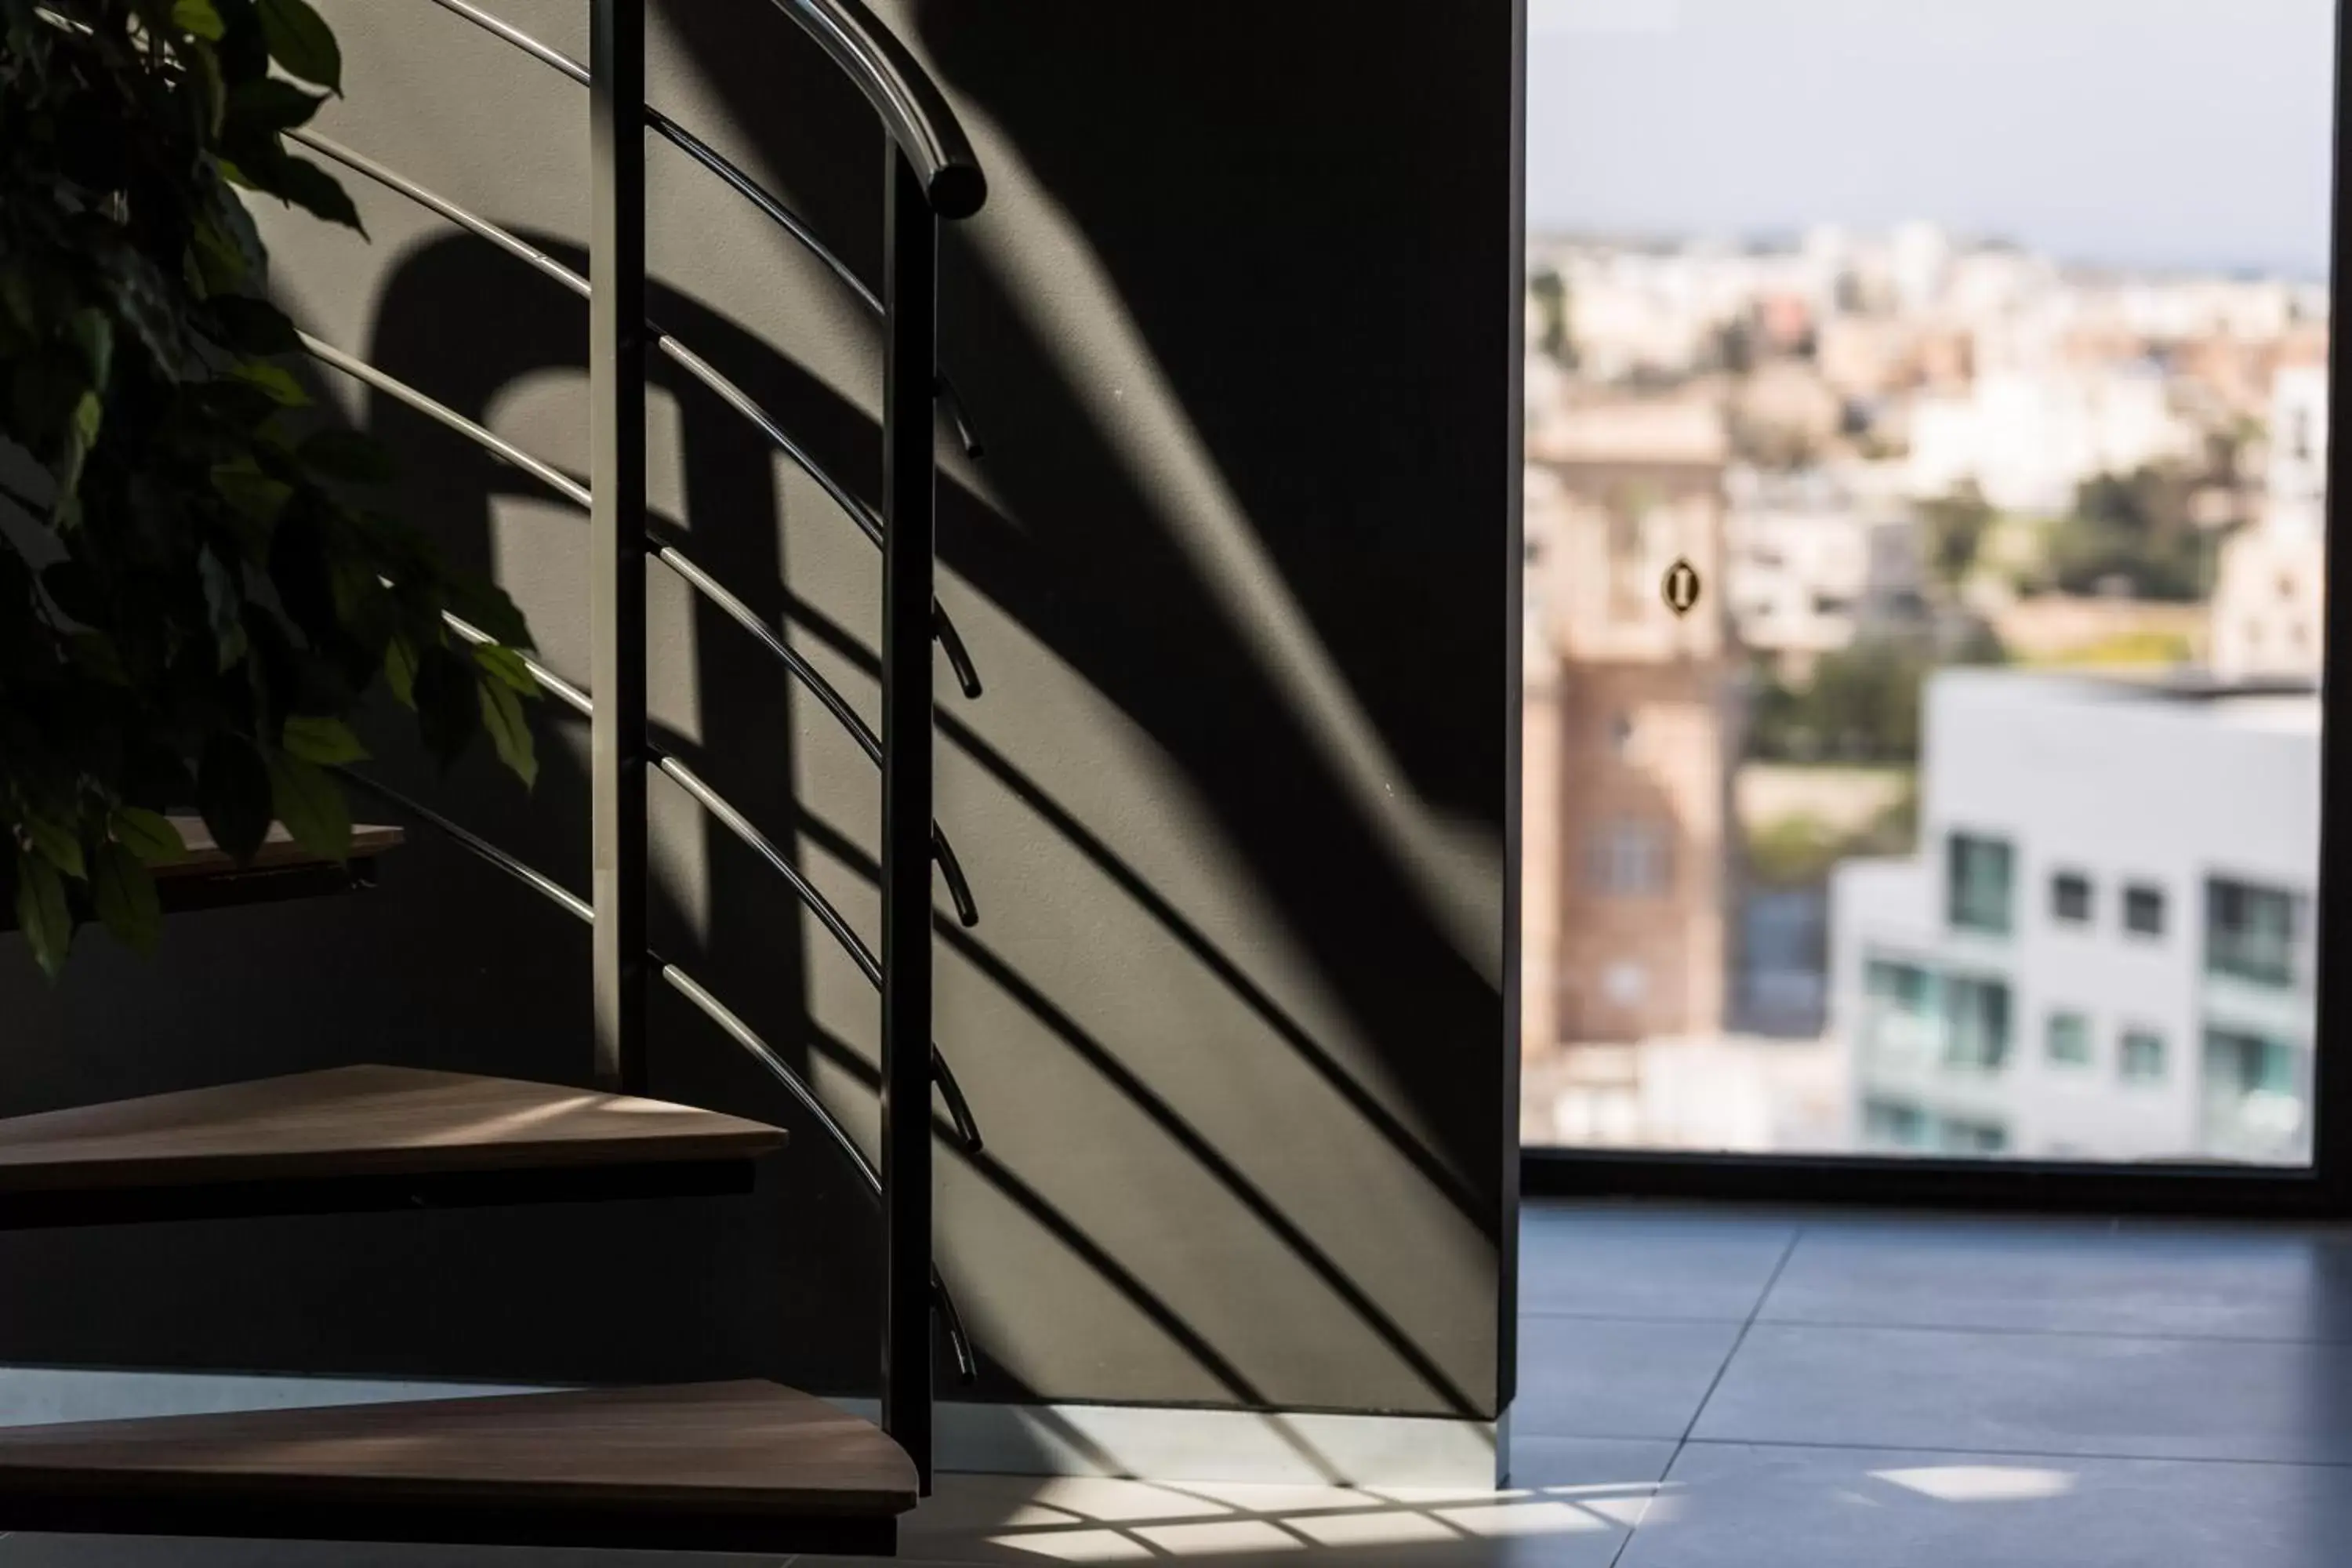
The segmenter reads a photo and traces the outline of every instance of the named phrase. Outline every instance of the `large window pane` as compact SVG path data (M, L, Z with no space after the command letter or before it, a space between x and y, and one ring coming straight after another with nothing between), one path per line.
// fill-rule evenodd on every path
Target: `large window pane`
M2301 967L2299 947L2301 916L2299 897L2290 889L2264 887L2230 879L2213 878L2207 882L2206 964L2209 973L2277 989L2295 985Z
M1526 520L1526 838L1525 1140L1527 1143L2084 1160L2300 1163L2310 1159L2329 382L2336 6L2324 0L1981 0L1947 7L1800 0L1530 0Z

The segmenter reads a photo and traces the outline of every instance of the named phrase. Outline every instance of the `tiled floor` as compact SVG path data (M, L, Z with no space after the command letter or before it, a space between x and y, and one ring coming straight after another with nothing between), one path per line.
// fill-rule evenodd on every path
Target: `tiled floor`
M1746 1215L1690 1211L1530 1208L1524 1227L1520 1395L1514 1412L1513 1485L1499 1495L950 1477L907 1529L902 1556L939 1565L1193 1561L1233 1568L2300 1568L2352 1566L2352 1231ZM643 1555L333 1549L14 1537L0 1541L0 1568L680 1568L689 1560ZM772 1559L726 1559L740 1568L777 1568Z

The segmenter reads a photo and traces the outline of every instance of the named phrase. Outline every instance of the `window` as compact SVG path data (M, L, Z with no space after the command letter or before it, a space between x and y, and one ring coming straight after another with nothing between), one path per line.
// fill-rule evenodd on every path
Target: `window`
M2089 1066L2093 1058L2089 1019L2082 1013L2071 1011L2053 1011L2048 1017L2046 1034L2046 1057L2053 1064L2070 1067Z
M1937 1144L1945 1152L1963 1154L1998 1153L2008 1148L2007 1130L1997 1124L1946 1118L1939 1120Z
M1519 753L1521 1129L1539 1188L1682 1189L1923 1194L1932 1183L1837 1161L1859 1152L1988 1168L2065 1155L2126 1186L2266 1203L2290 1187L2273 1172L2242 1186L2209 1166L2267 1163L2275 1088L2207 1092L2207 1027L2245 1030L2300 1053L2285 1079L2264 1047L2221 1081L2299 1085L2313 1173L2352 1192L2352 1126L2317 1128L2315 1004L2328 974L2319 924L2329 572L2330 353L2336 234L2315 172L2352 127L2334 88L2340 0L2246 24L2247 0L2172 0L2133 7L2128 38L2067 6L1969 8L1975 49L1939 52L1933 5L1527 0L1525 196L1526 339L1518 390L1525 531L1553 542L1535 585ZM1954 162L1949 135L2000 97L2045 98L2053 81L2078 110ZM1691 136L1591 135L1643 105L1685 103L1696 72L1707 88ZM2196 134L2242 179L2184 180L2164 127L2210 98ZM1895 167L1916 222L1856 208L1854 190ZM1676 615L1664 579L1680 558L1707 578L1698 609ZM1751 151L1742 180L1688 153L1694 138ZM1612 963L1647 967L1638 1006L1608 1002ZM2029 1203L2046 1174L2016 1167L1984 1191ZM1892 92L1909 109L1851 132L1859 102ZM2304 143L2291 152L2269 113L2293 100ZM2265 67L2213 75L2216 40ZM1807 89L1823 58L1838 59L1840 94ZM1605 1179L1564 1156L1611 1148Z
M1930 1121L1918 1107L1900 1102L1874 1099L1864 1103L1864 1135L1866 1144L1876 1147L1915 1151L1927 1149L1930 1142Z
M1948 920L1954 928L2006 935L2011 928L2011 900L2013 851L2006 841L1958 833L1949 837L1948 868Z
M2162 1081L2166 1073L2166 1046L2162 1036L2152 1031L2134 1029L2125 1032L2121 1037L2119 1051L2119 1076L2127 1083L2151 1084Z
M1947 1068L1990 1073L2006 1066L2011 1044L2011 996L2008 985L2000 981L1953 976L1947 979L1944 988L1946 1036L1944 1059Z
M1602 823L1587 846L1586 882L1594 892L1615 897L1654 897L1665 891L1670 879L1670 856L1665 830L1652 823L1617 820Z
M1873 957L1865 968L1865 1047L1877 1059L1917 1063L1936 1057L1941 1032L1935 977L1919 964Z
M2078 872L2060 872L2053 876L2051 885L2051 910L2053 919L2062 923L2084 924L2091 921L2094 914L2092 884L2087 876Z
M2204 1039L2203 1152L2210 1155L2270 1162L2301 1163L2309 1158L2305 1053L2291 1042L2239 1030L2208 1027Z
M2301 899L2289 891L2219 878L2208 879L2206 890L2205 967L2208 973L2284 990L2296 984Z

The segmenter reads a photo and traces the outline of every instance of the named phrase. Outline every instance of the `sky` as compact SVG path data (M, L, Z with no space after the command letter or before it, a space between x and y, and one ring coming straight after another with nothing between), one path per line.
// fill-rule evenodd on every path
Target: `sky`
M1529 229L1734 237L1798 230L1821 221L1874 229L1916 217L2020 241L2068 260L2144 268L2275 270L2320 279L2327 275L2332 167L2334 0L1529 0L1528 195Z

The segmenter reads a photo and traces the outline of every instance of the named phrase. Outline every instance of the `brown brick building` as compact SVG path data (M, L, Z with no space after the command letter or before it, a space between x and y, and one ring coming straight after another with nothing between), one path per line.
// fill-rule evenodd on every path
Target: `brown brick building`
M1739 743L1735 655L1721 593L1725 434L1720 406L1710 400L1624 402L1547 409L1528 433L1529 655L1524 788L1529 1050L1713 1034L1724 1027L1736 880L1731 784ZM1676 562L1688 562L1702 584L1698 605L1680 616L1667 605L1662 584Z

